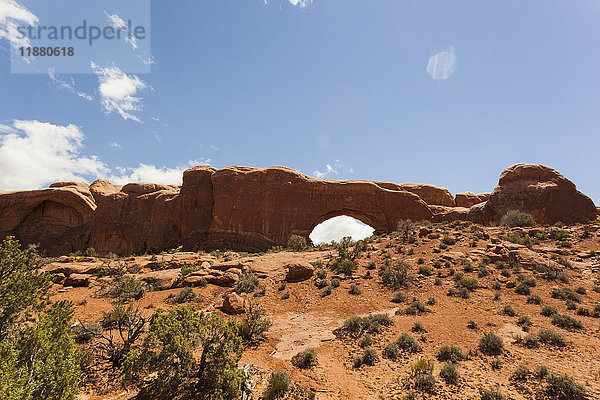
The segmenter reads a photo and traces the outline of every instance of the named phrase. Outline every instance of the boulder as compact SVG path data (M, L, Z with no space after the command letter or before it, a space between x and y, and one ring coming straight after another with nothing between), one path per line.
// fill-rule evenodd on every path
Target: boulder
M63 274L66 276L73 274L93 274L100 265L101 264L72 264L56 263L52 263L43 267L42 270L52 274Z
M166 269L168 270L153 271L137 275L138 279L140 279L152 286L156 290L166 290L172 288L174 284L180 275L180 269Z
M190 275L183 279L180 284L181 287L197 287L206 285L208 281L206 276L200 276Z
M242 297L235 293L230 293L225 296L222 307L223 312L228 314L233 315L241 314L245 312L245 302Z
M297 262L299 263L288 264L284 267L287 269L286 282L300 282L308 279L312 277L314 273L314 267L310 263L306 262Z
M234 286L237 282L239 277L235 274L231 273L226 273L220 276L207 276L207 278L208 282L217 286L226 287L230 287Z
M491 194L487 202L476 204L470 208L467 216L469 220L488 225L498 224L503 216L509 211L518 210L531 214L538 224L553 224L560 221L566 224L584 223L597 219L597 210L592 200L577 190L574 184L555 170L546 166L537 164L516 164L504 170L500 177L498 185Z

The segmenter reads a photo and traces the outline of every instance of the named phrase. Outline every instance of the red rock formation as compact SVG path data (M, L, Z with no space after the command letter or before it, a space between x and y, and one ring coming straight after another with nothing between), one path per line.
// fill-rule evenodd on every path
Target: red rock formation
M161 250L181 246L191 250L216 248L255 251L286 244L291 234L298 234L307 237L316 225L335 216L348 215L358 219L374 228L376 233L392 232L400 219L440 221L470 219L486 223L496 223L507 210L518 209L532 213L539 222L566 222L586 221L597 214L592 201L577 191L572 183L549 167L521 165L509 168L503 173L498 186L487 202L467 208L453 207L454 199L447 189L426 185L363 181L335 181L312 178L283 167L261 169L234 167L217 170L208 166L201 166L185 171L181 187L142 183L117 186L100 179L91 185L69 182L52 184L49 189L19 192L0 192L0 237L14 235L25 244L38 243L47 255L59 255L92 247L102 254L113 252L121 255L152 250Z
M456 207L460 207L469 208L474 205L487 201L492 193L487 193L475 194L471 192L464 192L462 193L457 193L455 197L455 203Z
M498 185L494 190L486 202L475 205L470 208L467 218L487 225L499 223L500 219L509 211L516 210L530 213L539 224L553 224L560 221L567 224L588 222L597 218L597 210L592 200L577 190L574 184L555 170L546 166L535 164L516 164L504 170L500 177Z

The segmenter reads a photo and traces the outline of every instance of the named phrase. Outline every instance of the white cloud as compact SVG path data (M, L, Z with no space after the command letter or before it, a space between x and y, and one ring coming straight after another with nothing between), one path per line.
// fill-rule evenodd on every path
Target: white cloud
M121 149L121 145L118 142L114 141L116 142L112 142L109 144L110 146L111 147L118 150L119 149Z
M347 173L353 174L354 172L353 168L342 165L338 159L333 163L329 163L325 165L325 170L321 171L316 170L312 172L314 176L321 179L324 178L328 178L340 175L340 173L349 172Z
M174 168L161 167L140 163L138 167L132 168L116 168L118 174L107 177L112 183L122 185L132 182L149 182L167 185L181 185L183 173L185 170L197 165L206 165L210 164L210 159L200 161L194 160Z
M308 5L312 3L312 0L289 0L289 2L291 5L296 6L300 8L304 8L308 6Z
M355 240L363 239L372 235L375 229L349 216L338 216L330 219L316 226L309 236L313 243L314 244L325 243L329 243L332 241L339 241L344 237L350 236Z
M457 67L457 59L454 47L450 46L447 48L432 55L429 60L426 69L428 73L433 79L440 80L448 79L455 71Z
M149 87L137 75L128 75L115 65L103 68L92 62L91 67L94 73L98 76L99 84L99 90L102 104L106 113L117 112L126 120L131 119L137 122L142 122L132 113L141 110L141 98L136 96L139 92Z
M35 189L54 181L84 181L86 176L99 176L107 171L105 165L94 156L90 157L81 156L82 142L85 134L76 125L60 126L34 121L25 121L15 120L9 129L0 129L0 189L6 190L29 189Z
M73 78L71 77L69 82L63 80L57 75L53 69L49 69L49 77L53 86L59 89L63 89L80 97L86 99L84 100L92 101L93 97L83 92L76 90L76 86Z
M57 181L69 181L90 182L96 179L107 179L116 184L125 184L131 182L150 182L164 184L181 184L183 171L198 164L210 164L210 160L193 160L173 168L156 166L151 164L140 163L137 167L124 167L110 168L96 156L86 156L82 154L84 134L80 128L74 125L62 126L34 121L26 121L14 120L12 126L0 125L0 190L28 190L40 188ZM112 142L110 147L119 148L118 142Z
M105 15L107 16L109 21L114 29L119 30L124 30L126 35L125 36L125 41L131 45L134 50L138 48L135 36L129 35L127 23L119 16L116 14L110 14L105 11Z
M20 47L26 47L30 45L29 39L23 36L18 30L19 26L27 25L30 26L35 26L39 20L37 16L24 7L13 0L0 0L0 39L7 39L10 44L14 49L18 49Z

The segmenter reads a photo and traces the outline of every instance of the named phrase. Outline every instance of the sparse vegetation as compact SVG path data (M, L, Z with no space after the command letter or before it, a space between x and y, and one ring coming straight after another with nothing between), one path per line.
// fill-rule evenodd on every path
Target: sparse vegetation
M530 214L516 210L507 212L501 219L500 225L508 227L528 227L535 226L536 222L534 218Z
M318 364L318 361L316 352L313 348L309 348L302 351L297 354L293 357L291 361L293 365L299 368L304 369L312 368Z
M495 334L491 333L486 333L480 341L479 344L479 349L483 354L488 355L501 355L504 351L504 347L503 340Z

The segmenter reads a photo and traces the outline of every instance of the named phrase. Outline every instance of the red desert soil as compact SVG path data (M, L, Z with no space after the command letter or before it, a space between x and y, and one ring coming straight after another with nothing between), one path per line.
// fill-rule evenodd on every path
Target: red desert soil
M532 377L522 383L510 377L518 365L526 364L532 372L540 365L546 365L551 372L568 374L588 388L590 398L600 398L600 321L597 317L578 315L578 308L593 310L599 303L600 257L594 252L599 250L600 225L594 224L560 228L513 228L531 243L530 248L501 239L511 229L486 227L463 223L437 224L421 230L417 244L409 244L392 235L374 238L358 260L359 267L352 277L339 276L342 284L324 297L315 285L316 275L299 283L289 283L280 291L288 263L321 261L325 265L338 254L334 250L298 252L283 251L259 255L243 253L176 253L159 255L151 262L151 256L124 258L110 261L112 265L141 266L137 276L143 279L152 268L168 268L161 273L174 276L184 263L198 265L197 276L222 272L230 267L256 274L267 288L264 296L243 295L249 301L263 303L273 324L264 341L245 350L239 366L251 364L256 368L254 398L259 399L269 372L279 369L288 371L298 387L315 390L318 399L402 399L409 391L410 366L422 357L435 361L436 392L423 397L435 399L479 399L481 388L499 388L509 399L538 399L543 397L544 382ZM106 296L101 283L112 280L88 274L89 287L68 288L54 284L52 300L72 300L76 307L75 318L85 322L97 321L111 306L111 299ZM353 367L354 357L362 353L360 338L352 339L338 333L347 317L385 312L391 316L392 325L373 335L373 346L380 358L373 366ZM403 259L410 265L411 285L400 290L408 297L405 303L391 303L395 291L383 285L377 272L389 257L392 265ZM436 360L437 349L446 344L459 345L468 357L459 363L460 380L456 385L445 384L438 374L443 363ZM210 285L192 288L199 300L187 304L232 318L221 311L222 296L233 288ZM515 335L535 334L542 329L552 329L566 337L567 347L559 348L544 345L531 349L515 342ZM383 349L402 333L409 333L419 341L422 351L415 354L403 354L395 361L382 357ZM137 303L147 317L158 308L170 308L177 305L166 299L182 289L176 288L148 291ZM485 356L477 351L479 340L487 332L492 332L503 338L506 351L499 358L502 367L494 370L491 366L496 357ZM583 330L566 330L552 324L551 318L539 314L544 305L556 307L559 313L568 315L582 322ZM448 290L457 287L452 272L478 280L478 288L466 299L448 296ZM291 357L310 346L317 350L318 366L302 371L291 364ZM565 301L551 297L552 288L579 288L581 301L574 310L568 310ZM530 294L541 297L541 304L528 304L526 295L517 294L513 285L523 278L535 278ZM93 266L109 262L104 259L79 259L66 257L46 267ZM108 396L82 392L80 399L127 399L136 393L115 387ZM535 265L553 266L567 273L568 283L546 279ZM436 304L426 305L427 311L419 315L407 315L403 312L415 297L424 304L432 297ZM516 324L520 316L529 316L532 324L527 333ZM569 238L562 241L552 239L554 233L561 230L569 231ZM440 248L444 234L457 239L455 244ZM506 265L515 256L521 267L515 271ZM505 305L514 307L517 316L503 315ZM419 273L420 265L432 267L430 277ZM483 258L489 258L488 275L481 271ZM360 287L361 295L349 294L352 283ZM416 322L421 323L424 332L410 332ZM468 259L473 267L471 272L464 271L464 259ZM330 283L334 274L329 268L326 276ZM476 323L475 330L468 327L469 320ZM377 269L368 269L370 263L374 263ZM281 299L287 290L290 298Z

